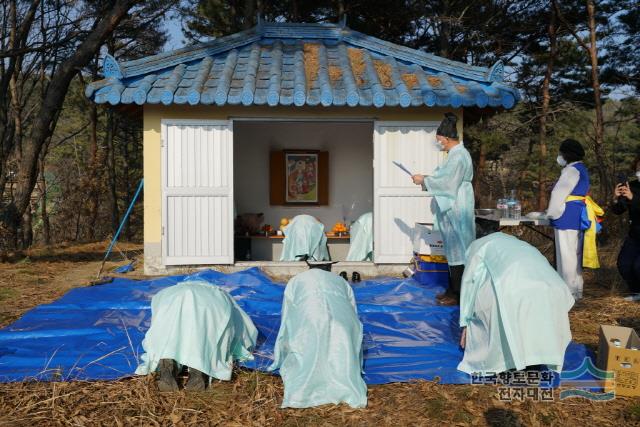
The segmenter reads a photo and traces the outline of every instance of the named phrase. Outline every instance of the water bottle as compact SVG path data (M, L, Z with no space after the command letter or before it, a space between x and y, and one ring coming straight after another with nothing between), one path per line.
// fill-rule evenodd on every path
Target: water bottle
M507 218L510 219L514 219L514 210L516 201L512 199L508 199L507 206Z
M514 218L515 214L515 206L517 202L516 198L515 197L515 190L511 190L510 196L507 200L507 218L512 219L516 219Z
M513 206L513 214L512 218L518 220L521 218L521 205L520 201L516 200L515 199L515 203Z
M508 214L507 198L502 198L498 199L497 206L498 217L501 218L507 218Z

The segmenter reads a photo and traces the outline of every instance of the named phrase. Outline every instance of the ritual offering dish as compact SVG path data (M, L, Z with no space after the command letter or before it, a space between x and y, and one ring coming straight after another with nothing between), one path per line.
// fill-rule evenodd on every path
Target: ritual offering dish
M341 236L347 232L347 228L345 224L341 222L337 222L334 226L332 230L335 235Z
M271 234L272 230L272 226L268 224L266 224L262 226L261 231L266 235L264 236L268 236Z

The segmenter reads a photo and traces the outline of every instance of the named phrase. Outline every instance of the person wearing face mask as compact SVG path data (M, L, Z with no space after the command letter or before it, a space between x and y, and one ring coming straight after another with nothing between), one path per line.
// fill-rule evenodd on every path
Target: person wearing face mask
M459 302L466 250L475 238L474 194L472 185L473 171L471 156L457 136L457 116L452 113L446 113L436 132L436 140L440 149L448 153L445 163L436 168L432 176L416 175L412 177L414 183L432 195L432 208L435 212L437 225L442 234L445 253L449 267L449 286L446 292L438 297L439 301L444 304L455 304Z
M623 244L618 257L617 263L618 271L628 285L630 291L636 293L640 293L640 154L635 159L632 165L635 175L637 179L632 181L618 184L615 189L614 196L614 203L612 207L613 212L618 215L622 214L627 210L629 213L629 232Z
M582 298L583 287L582 266L584 235L583 211L590 184L588 170L582 161L585 154L584 150L580 143L572 139L565 139L560 145L557 163L563 167L561 174L552 191L547 212L549 218L554 229L557 269L569 288L575 300Z

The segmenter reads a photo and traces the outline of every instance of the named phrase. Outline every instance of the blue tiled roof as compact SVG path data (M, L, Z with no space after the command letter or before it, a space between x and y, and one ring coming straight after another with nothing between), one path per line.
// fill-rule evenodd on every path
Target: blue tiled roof
M371 37L339 25L323 24L262 23L254 28L206 43L119 64L110 55L105 58L103 72L105 79L88 84L85 95L97 103L124 104L159 104L250 105L397 106L497 107L512 108L519 99L518 91L503 84L503 65L499 62L490 68L473 66L450 60Z

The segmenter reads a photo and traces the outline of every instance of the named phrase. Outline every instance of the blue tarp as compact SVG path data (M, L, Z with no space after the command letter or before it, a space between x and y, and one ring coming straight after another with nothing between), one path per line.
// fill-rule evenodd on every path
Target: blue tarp
M151 319L150 298L161 289L189 279L204 279L227 290L252 319L259 331L255 360L244 364L248 368L266 370L272 360L274 344L279 326L284 284L273 282L257 268L231 274L207 271L191 275L166 277L142 281L119 278L108 284L74 289L53 303L39 306L29 311L19 320L0 331L0 382L7 382L35 379L48 380L55 378L66 380L109 380L133 375L142 351L141 343ZM419 283L412 279L380 278L353 284L359 315L364 327L364 379L369 385L420 379L433 380L439 378L442 383L468 384L471 377L455 369L463 356L459 348L458 307L437 306L434 295L442 292L447 281L447 273L432 273L429 283ZM567 351L565 370L576 369L587 355L585 346L572 343Z
M134 267L133 262L130 262L130 263L123 265L113 269L113 272L123 274L125 274L134 270Z

